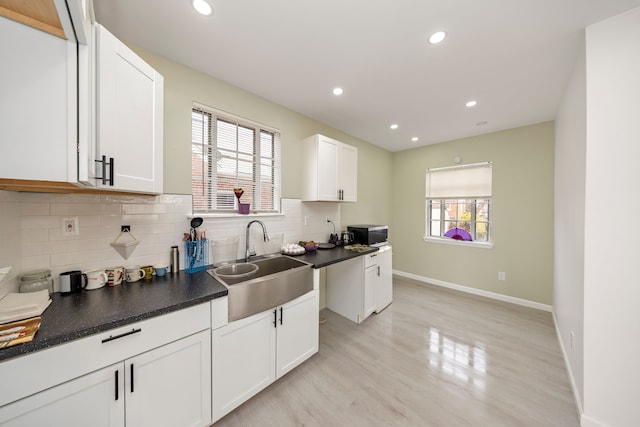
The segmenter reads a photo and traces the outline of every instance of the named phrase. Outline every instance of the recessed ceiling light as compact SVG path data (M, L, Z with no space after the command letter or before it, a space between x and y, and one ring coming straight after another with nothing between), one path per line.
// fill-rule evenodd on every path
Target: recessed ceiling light
M191 3L194 9L199 13L203 15L207 16L211 15L212 11L213 10L211 5L205 0L191 0Z
M417 137L412 137L411 140L412 142L416 142L420 139Z
M396 123L390 125L390 129L394 130L398 128L399 127L398 124L394 124Z
M440 43L446 38L447 34L443 31L439 31L434 33L430 36L428 40L430 44L436 44Z
M465 107L473 107L477 105L477 101L473 100L468 101L465 105L467 106Z
M479 121L481 122L477 122L476 125L478 126L482 126L487 124L489 122L485 121Z
M333 94L337 96L339 96L343 94L343 89L339 87L337 87L333 89Z

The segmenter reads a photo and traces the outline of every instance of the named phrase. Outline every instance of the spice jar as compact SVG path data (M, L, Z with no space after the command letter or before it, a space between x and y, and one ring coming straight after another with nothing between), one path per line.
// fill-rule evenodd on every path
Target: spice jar
M21 282L19 288L19 293L34 292L44 290L48 290L49 294L53 293L53 280L51 276L51 270L47 269L37 270L24 273L21 277Z

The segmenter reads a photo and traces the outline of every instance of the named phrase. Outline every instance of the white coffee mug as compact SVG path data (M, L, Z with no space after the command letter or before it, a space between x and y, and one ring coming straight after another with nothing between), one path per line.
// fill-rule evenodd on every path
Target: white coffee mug
M145 271L139 266L134 266L132 267L126 267L125 270L125 280L130 283L139 281L140 279L144 278L145 274Z
M87 276L88 282L86 290L92 290L101 288L105 286L108 280L108 277L104 269L96 269L85 272Z

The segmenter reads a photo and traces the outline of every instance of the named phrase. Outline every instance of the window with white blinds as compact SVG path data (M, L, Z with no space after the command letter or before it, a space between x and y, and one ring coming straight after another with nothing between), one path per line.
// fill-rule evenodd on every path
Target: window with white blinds
M238 201L234 194L234 188L241 188L245 191L240 200L241 203L250 203L251 212L278 212L280 208L280 133L276 130L199 105L194 105L192 112L192 191L194 212L202 213L231 212L238 210Z
M426 173L426 230L425 237L431 239L455 240L471 242L478 242L486 244L491 242L491 222L492 166L490 162L475 164L432 169L428 169Z

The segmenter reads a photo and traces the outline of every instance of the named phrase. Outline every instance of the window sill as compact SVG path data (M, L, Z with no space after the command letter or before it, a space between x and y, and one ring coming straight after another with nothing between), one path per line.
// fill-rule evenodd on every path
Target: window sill
M200 217L203 218L209 218L213 219L218 218L229 218L244 219L248 218L269 217L283 217L284 213L280 212L272 213L258 213L240 214L236 212L230 212L228 213L195 213L191 215L188 215L188 218Z
M430 243L435 243L451 245L469 247L479 248L486 249L492 249L494 245L492 242L463 241L453 239L449 239L432 237L423 237L423 241Z

